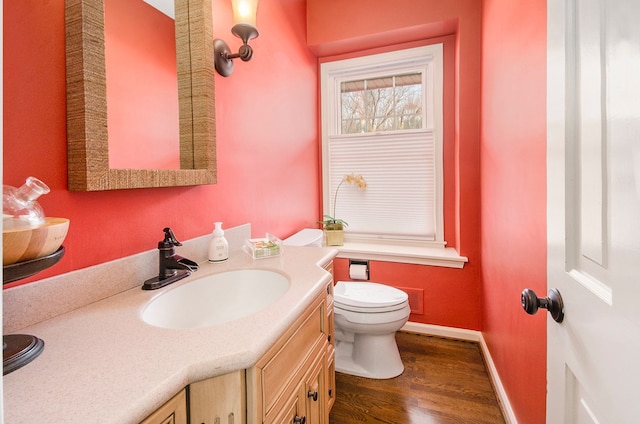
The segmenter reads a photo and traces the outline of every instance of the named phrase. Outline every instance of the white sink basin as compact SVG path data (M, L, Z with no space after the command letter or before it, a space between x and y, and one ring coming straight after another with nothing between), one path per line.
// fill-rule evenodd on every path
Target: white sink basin
M247 316L259 311L281 298L289 288L289 280L284 276L271 270L235 270L206 276L165 292L149 302L142 313L142 319L148 324L162 328L179 329L203 327L227 322Z

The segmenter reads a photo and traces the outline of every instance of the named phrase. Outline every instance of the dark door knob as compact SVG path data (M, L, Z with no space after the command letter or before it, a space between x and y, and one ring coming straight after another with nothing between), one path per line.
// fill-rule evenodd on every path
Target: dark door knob
M556 322L561 323L564 317L564 306L562 298L558 290L554 288L550 290L548 296L544 298L539 298L533 290L527 288L522 292L521 299L523 309L529 314L533 315L537 312L539 308L547 309L550 313L552 317Z

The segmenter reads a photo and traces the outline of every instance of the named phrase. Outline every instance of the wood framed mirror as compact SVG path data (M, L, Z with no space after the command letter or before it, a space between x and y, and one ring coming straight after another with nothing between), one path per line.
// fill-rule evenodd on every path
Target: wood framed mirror
M70 191L94 191L120 189L184 186L216 183L215 95L214 78L212 13L211 0L175 0L175 22L179 117L179 143L180 169L114 169L109 166L109 146L107 120L107 84L105 58L105 9L103 0L65 0L66 72L67 100L67 133L68 187Z

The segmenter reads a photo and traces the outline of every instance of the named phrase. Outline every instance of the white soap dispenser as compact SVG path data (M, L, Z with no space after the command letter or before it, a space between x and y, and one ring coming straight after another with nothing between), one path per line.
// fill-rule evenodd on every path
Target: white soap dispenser
M209 262L221 262L227 260L229 256L229 249L228 242L224 236L224 232L222 228L222 222L214 222L214 230L212 234L213 236L211 240L209 245L208 258Z

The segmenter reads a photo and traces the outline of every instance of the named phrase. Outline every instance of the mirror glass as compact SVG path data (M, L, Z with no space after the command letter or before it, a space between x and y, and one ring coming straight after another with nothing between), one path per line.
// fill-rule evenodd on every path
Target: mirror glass
M66 31L68 186L71 191L84 191L211 184L216 183L215 131L215 102L211 0L175 0L173 7L175 14L174 22L148 5L141 0L65 0ZM113 18L111 12L124 9L125 15ZM125 32L112 32L114 27L128 26ZM142 15L155 15L149 23ZM143 82L154 81L153 85L143 87ZM137 94L122 101L122 94L130 95ZM157 31L164 21L166 29ZM138 33L132 33L131 25Z
M105 0L105 44L109 162L111 168L170 169L180 169L178 88L176 48L175 14L173 0L168 0L163 3L158 0Z

